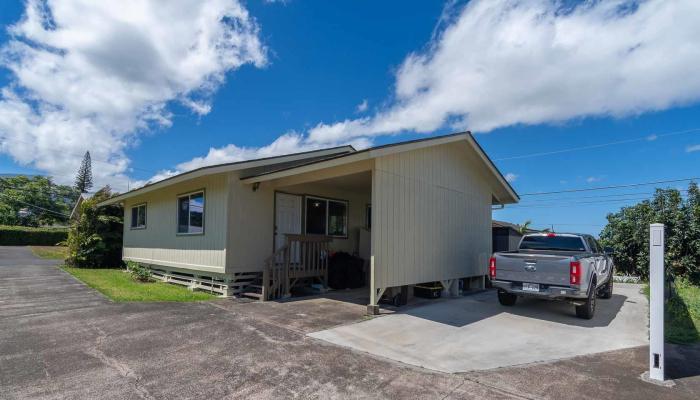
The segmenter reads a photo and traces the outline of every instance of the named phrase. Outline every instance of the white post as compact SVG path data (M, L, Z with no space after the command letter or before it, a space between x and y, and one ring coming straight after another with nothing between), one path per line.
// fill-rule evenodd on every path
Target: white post
M665 286L664 277L664 224L651 224L650 229L650 272L649 276L650 294L650 332L649 377L654 380L661 381L665 381L664 364L664 303L665 299L664 290Z

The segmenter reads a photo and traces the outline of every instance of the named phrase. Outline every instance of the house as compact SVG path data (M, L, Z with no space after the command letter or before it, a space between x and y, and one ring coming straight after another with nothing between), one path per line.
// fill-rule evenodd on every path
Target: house
M470 285L483 286L491 249L491 206L516 203L520 199L469 132L380 146L359 151L349 146L199 168L119 195L100 204L122 203L125 209L123 258L147 265L164 280L217 291L225 295L250 295L265 300L289 295L291 288L303 281L326 282L329 254L337 250L364 256L369 266L368 310L374 312L379 299L385 291L426 282L440 282L446 290L456 293L461 279Z

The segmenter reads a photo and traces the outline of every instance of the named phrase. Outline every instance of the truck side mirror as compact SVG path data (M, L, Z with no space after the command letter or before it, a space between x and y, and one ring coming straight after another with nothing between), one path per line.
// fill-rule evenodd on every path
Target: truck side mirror
M604 248L604 252L609 255L612 255L614 253L614 249L612 247L608 246L607 246L605 247Z

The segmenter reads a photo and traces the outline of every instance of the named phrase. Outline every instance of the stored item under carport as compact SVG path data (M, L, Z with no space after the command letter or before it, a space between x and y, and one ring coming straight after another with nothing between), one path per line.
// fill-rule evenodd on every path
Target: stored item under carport
M364 286L364 274L363 269L364 261L360 258L356 257L344 252L337 252L330 258L328 270L328 285L334 289L349 289L360 288Z
M432 299L441 297L442 285L438 282L432 282L430 283L425 283L414 286L414 295L418 297L427 298L432 298Z
M381 303L387 304L391 304L397 307L408 304L408 286L402 286L399 288L391 288L387 289L379 301Z

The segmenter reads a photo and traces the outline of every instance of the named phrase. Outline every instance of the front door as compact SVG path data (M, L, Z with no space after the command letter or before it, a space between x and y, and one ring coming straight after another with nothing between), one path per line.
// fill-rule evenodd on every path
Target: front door
M275 251L285 245L286 241L285 234L301 234L302 230L302 196L283 193L276 193L275 202Z

